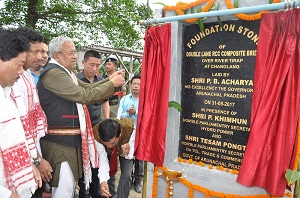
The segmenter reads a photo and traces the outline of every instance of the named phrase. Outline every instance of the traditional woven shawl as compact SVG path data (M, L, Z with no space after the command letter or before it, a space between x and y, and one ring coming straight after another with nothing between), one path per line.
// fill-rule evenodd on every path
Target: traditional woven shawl
M0 151L0 167L4 167L0 169L0 176L5 178L5 185L8 189L17 194L22 198L30 198L37 187L32 170L31 161L29 153L28 146L26 142L25 135L19 115L19 113L14 100L19 100L22 98L12 98L10 92L11 94L11 88L7 87L4 89L0 86Z
M83 166L84 176L85 186L87 190L89 188L89 184L91 181L91 163L93 168L97 168L99 166L97 150L95 145L94 138L91 121L90 119L88 110L86 106L78 103L76 103L77 108L78 112L80 126L82 142L82 146ZM69 72L66 68L59 64L56 60L52 59L51 58L50 62L60 66L61 67L68 73L76 85L77 84L78 84L77 78L73 72Z
M17 83L13 86L13 90L17 90L14 95L16 98L21 97L26 107L25 111L20 111L20 115L25 132L27 141L30 151L32 157L36 158L36 143L40 138L44 136L47 129L47 120L44 112L42 109L40 104L36 86L33 78L28 68L21 76ZM20 110L23 105L17 102L18 109Z

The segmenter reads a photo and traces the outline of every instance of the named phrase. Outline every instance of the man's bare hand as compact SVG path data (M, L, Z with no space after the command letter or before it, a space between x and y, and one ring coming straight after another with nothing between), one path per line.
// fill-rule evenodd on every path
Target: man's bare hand
M128 155L130 151L130 147L129 143L128 143L121 145L121 148L124 155Z
M42 180L41 175L39 171L35 165L33 164L31 164L35 180L35 181L40 189L42 186Z
M135 107L134 106L133 104L130 109L127 110L127 112L130 116L135 115L136 111Z
M20 198L17 194L13 193L12 192L9 198Z
M112 196L109 191L109 188L107 182L102 182L100 185L100 189L102 197L111 197Z
M125 69L121 69L121 70L116 71L111 75L109 77L110 80L116 76L120 76L119 75L123 77L125 77Z
M120 75L116 75L118 76L113 76L115 77L111 78L112 84L113 82L114 87L118 87L124 85L125 81L125 80L124 76Z
M49 162L44 159L42 159L39 166L38 165L38 169L40 172L41 176L43 180L44 181L45 181L49 182L52 178L52 173L53 171L49 163Z

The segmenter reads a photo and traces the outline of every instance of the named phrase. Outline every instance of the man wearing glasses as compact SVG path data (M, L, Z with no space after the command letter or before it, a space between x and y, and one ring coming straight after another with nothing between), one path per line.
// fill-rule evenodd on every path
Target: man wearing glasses
M72 198L73 196L76 183L83 174L87 189L89 186L89 181L91 177L91 171L90 162L94 168L98 166L97 156L91 124L87 108L84 104L92 104L103 100L110 96L114 93L114 88L124 84L124 70L116 72L108 78L94 83L85 83L77 78L73 72L76 67L77 56L75 46L71 38L62 36L50 40L49 49L51 59L42 72L37 86L42 107L47 117L48 125L48 130L45 136L41 140L41 146L44 158L48 160L53 169L53 176L49 183L52 188L52 198Z
M128 155L126 156L119 155L120 166L121 170L121 174L118 187L117 192L118 197L128 197L131 185L131 182L134 186L134 190L138 193L142 193L142 184L141 184L143 177L143 161L138 160L134 159L134 149L131 149ZM130 87L131 93L125 96L121 99L118 111L118 118L132 118L134 121L134 125L136 128L136 124L138 115L138 108L140 89L140 75L136 75L132 77ZM135 130L131 135L129 142L130 148L134 148L135 136ZM133 166L134 162L134 171L132 179L131 174Z

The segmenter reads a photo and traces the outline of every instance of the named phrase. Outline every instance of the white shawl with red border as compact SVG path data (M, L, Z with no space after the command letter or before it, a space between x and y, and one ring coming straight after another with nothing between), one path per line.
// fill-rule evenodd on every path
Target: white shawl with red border
M20 119L19 112L16 106L15 100L20 100L20 98L14 98L10 96L12 91L10 87L2 88L0 85L0 154L0 175L1 179L0 186L4 186L12 192L16 193L22 198L30 198L34 192L37 187L32 170L31 159L29 153L29 149L26 141L25 136L24 130Z
M21 97L25 106L25 111L20 111L20 115L25 132L28 145L30 149L31 156L35 158L37 157L36 148L36 144L40 138L44 136L47 129L47 120L44 112L42 109L40 104L36 86L33 78L31 73L28 68L21 76L20 74L20 79L14 84L13 89L15 93L14 96L17 97ZM17 102L18 109L24 105Z

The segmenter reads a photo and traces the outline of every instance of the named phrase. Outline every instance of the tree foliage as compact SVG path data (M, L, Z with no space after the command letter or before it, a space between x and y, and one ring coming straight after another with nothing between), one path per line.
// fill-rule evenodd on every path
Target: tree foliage
M4 0L4 7L0 11L0 25L26 26L31 27L37 30L48 40L59 35L65 35L74 39L75 43L82 45L92 44L95 45L103 45L116 48L136 50L141 48L141 37L145 31L145 27L139 25L138 22L149 17L146 4L138 4L133 0ZM150 16L152 15L152 11L150 11Z

